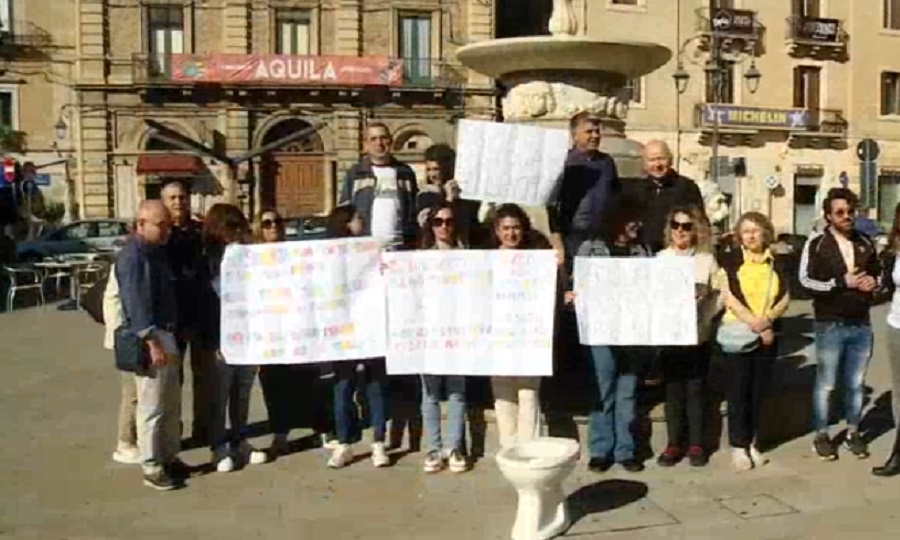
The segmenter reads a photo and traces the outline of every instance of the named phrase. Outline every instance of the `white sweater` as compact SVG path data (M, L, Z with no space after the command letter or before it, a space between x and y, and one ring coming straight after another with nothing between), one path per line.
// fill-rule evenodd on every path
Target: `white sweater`
M114 334L116 329L124 323L125 316L119 295L119 288L115 272L115 264L110 266L109 275L103 298L103 312L105 331L104 347L109 350L114 350Z

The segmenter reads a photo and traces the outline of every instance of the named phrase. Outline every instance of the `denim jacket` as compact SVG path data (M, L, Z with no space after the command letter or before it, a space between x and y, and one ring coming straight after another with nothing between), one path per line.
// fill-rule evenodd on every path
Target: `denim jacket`
M364 224L364 235L371 234L371 213L374 199L376 195L376 186L377 182L370 159L366 157L348 170L344 179L340 199L340 204L353 204L362 217ZM402 231L404 241L410 243L414 241L417 235L418 228L416 216L416 200L418 191L415 173L408 165L392 157L389 165L397 170L397 188L400 210L398 217L399 222L397 230Z

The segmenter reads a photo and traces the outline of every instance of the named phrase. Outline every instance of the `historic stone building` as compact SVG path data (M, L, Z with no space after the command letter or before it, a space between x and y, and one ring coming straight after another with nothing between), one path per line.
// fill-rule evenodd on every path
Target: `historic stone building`
M362 127L373 118L385 123L395 132L395 154L417 166L425 148L436 142L454 142L456 122L463 117L494 117L492 81L463 69L453 61L455 47L493 37L494 7L489 0L55 0L0 0L11 21L37 28L46 39L29 67L20 49L11 59L23 74L11 82L17 130L29 133L28 149L17 158L48 162L57 154L67 157L73 186L72 202L82 216L132 215L139 199L155 194L162 179L175 176L189 179L197 195L192 203L200 212L214 200L239 201L248 212L274 205L290 216L323 214L335 204L341 173L360 156ZM290 136L311 126L322 126L311 136L292 141Z
M657 42L676 53L666 67L630 84L626 135L641 142L660 137L672 146L680 171L699 180L714 177L733 202L731 214L754 209L771 214L779 232L807 233L828 188L841 184L842 178L855 190L868 193L869 214L885 224L892 219L894 206L900 199L900 53L900 0L572 0L573 8L586 23L579 31L597 39ZM708 63L712 56L711 24L730 25L731 31L717 43L726 68L720 93L714 91ZM521 0L518 10L544 19L499 26L500 32L513 35L521 28L545 28L550 0ZM880 154L863 186L857 144L868 137L879 144ZM689 78L673 79L680 65ZM746 34L755 27L755 44ZM750 26L741 27L742 20L749 20Z

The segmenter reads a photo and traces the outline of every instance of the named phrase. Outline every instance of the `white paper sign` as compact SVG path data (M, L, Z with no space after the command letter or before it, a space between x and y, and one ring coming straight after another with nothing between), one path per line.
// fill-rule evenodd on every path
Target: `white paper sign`
M574 265L574 289L577 294L575 301L580 340L585 345L696 345L698 340L694 277L694 260L690 257L641 258L598 258L576 257Z
M458 129L455 176L465 198L500 203L510 202L528 206L544 205L550 202L562 173L569 148L569 134L566 130L545 128L520 124L509 124L469 120L460 120Z
M229 364L266 364L309 363L356 359L383 356L386 348L384 285L380 267L380 243L370 238L231 246L226 250L221 269L221 350Z
M433 250L429 251L385 253L388 311L388 340L387 371L391 374L414 374L508 376L552 376L552 353L557 263L554 251L517 251Z

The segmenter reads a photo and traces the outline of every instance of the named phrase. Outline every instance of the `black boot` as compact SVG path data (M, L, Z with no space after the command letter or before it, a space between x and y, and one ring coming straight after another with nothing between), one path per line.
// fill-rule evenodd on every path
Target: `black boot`
M872 473L877 476L884 477L891 477L900 474L900 426L897 429L897 436L892 453L891 454L883 466L879 467L873 468Z

